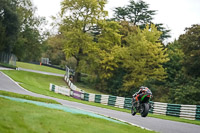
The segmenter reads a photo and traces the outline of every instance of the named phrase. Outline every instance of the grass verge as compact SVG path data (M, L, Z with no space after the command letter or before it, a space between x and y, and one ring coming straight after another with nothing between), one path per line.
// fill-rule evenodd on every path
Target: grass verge
M11 132L14 133L33 133L37 132L52 133L67 133L65 132L74 133L109 133L122 133L133 132L137 133L138 132L143 133L154 132L152 131L144 130L140 128L129 125L120 124L101 119L96 118L85 115L75 114L68 113L60 110L46 108L27 103L21 103L13 101L8 100L3 98L0 98L0 107L1 105L0 112L1 115L0 120L0 132L7 133Z
M130 113L130 110L118 108L110 106L104 105L97 103L89 102L76 99L58 94L49 91L49 83L53 83L57 85L66 85L62 77L51 76L40 74L22 71L8 71L4 70L3 72L9 76L13 79L18 82L20 82L20 85L26 89L33 92L45 95L62 99L72 101L81 103L95 106L110 109L125 112ZM175 121L180 122L190 123L193 124L200 125L200 121L194 120L189 120L177 117L160 115L152 114L147 115L150 117L152 117L162 119Z
M19 67L27 69L29 69L41 71L54 73L61 74L65 74L66 72L62 70L57 69L46 66L41 65L43 66L28 63L20 62L16 62L16 66Z
M57 69L46 66L42 66L28 63L21 62L17 62L16 64L18 68L19 67L29 69L35 70L48 72L61 74L65 74L65 71L64 71ZM82 83L76 83L75 85L79 88L83 90L88 93L102 94L106 94L107 93L103 93L97 90L91 88L93 87L86 85L85 85Z
M11 64L0 63L0 66L13 69L16 69L16 66L10 65Z
M60 103L54 100L42 98L35 97L27 95L19 94L11 92L4 91L0 90L0 95L8 96L12 97L25 99L30 100L36 101L43 102L47 103L60 104Z
M86 85L82 83L75 83L76 86L81 89L88 93L101 94L109 95L107 93L103 93L97 90L91 88L95 88L94 87Z

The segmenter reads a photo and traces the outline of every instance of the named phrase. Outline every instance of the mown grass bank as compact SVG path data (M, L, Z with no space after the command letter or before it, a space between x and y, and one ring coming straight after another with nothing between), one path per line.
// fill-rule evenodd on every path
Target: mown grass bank
M144 130L140 128L129 125L121 124L116 123L105 120L92 117L86 115L74 114L69 113L59 110L42 107L27 103L21 103L13 101L8 100L3 98L0 98L0 115L1 113L0 120L0 132L5 133L36 133L34 132L43 133L123 133L132 132L139 133L137 132L144 133L152 132L153 131Z
M75 99L71 97L64 96L60 94L57 94L53 92L49 91L49 83L53 83L57 85L66 85L62 77L51 76L40 74L22 71L2 71L16 81L19 82L21 86L30 91L41 94L66 100L73 101L85 104L96 106L109 109L125 112L130 113L130 110L118 108L110 106L104 105L97 103L89 102ZM194 120L189 120L177 117L160 115L152 114L147 115L150 117L151 117L169 120L188 123L199 125L200 125L200 121Z
M62 70L57 69L46 66L43 66L42 64L42 66L29 63L19 62L16 63L17 67L19 67L29 69L41 71L54 73L61 74L65 74L66 72ZM102 93L97 90L92 89L90 85L90 87L81 83L76 83L75 85L79 88L89 93L102 94ZM104 92L103 94L105 94Z
M41 71L54 73L61 74L65 74L66 72L66 71L53 68L46 66L40 65L42 66L39 65L27 63L21 62L16 62L16 66L19 67L27 69L29 69Z

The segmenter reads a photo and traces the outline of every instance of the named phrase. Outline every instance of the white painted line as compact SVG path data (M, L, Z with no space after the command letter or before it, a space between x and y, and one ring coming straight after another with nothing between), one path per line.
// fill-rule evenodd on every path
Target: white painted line
M2 72L1 73L8 78L13 82L19 87L25 91L30 92L28 93L33 93L29 91L20 86L20 85L7 75Z
M67 105L62 105L65 106L66 106L74 108L85 111L93 113L104 116L110 118L114 119L115 120L121 121L122 122L127 123L134 126L139 127L139 128L151 131L154 131L148 128L146 128L142 126L136 124L123 120L113 117L106 115L96 112L83 109L82 109L78 107L71 106ZM130 113L130 115L131 115L131 114Z

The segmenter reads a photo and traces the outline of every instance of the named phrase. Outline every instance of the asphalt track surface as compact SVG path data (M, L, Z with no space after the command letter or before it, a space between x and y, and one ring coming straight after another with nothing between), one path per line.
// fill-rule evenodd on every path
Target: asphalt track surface
M149 117L144 118L138 115L134 116L133 116L129 113L122 112L93 106L87 105L81 103L73 102L65 100L55 98L38 94L28 91L21 87L19 85L6 75L1 72L0 73L0 90L3 90L11 92L33 96L38 97L50 99L57 101L63 105L69 107L71 107L79 109L88 111L102 115L117 119L122 121L127 122L133 125L138 126L142 128L148 129L163 133L196 133L200 132L200 126L192 124L177 122L173 121L165 120Z

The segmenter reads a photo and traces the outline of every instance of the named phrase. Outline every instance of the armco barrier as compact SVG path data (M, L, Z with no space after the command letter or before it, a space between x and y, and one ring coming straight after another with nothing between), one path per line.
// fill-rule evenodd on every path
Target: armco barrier
M153 113L157 114L161 114L166 115L167 109L167 103L154 102L154 104L153 108L154 106Z
M83 100L88 101L89 101L89 93L84 93L84 97Z
M101 103L101 95L97 94L95 94L95 103Z
M200 105L197 105L196 110L196 115L195 116L196 120L200 120Z
M124 108L127 109L129 109L130 111L132 104L132 98L125 98L124 104Z
M55 92L56 93L61 93L61 94L69 96L69 95L75 98L91 102L100 103L106 105L113 106L115 107L129 109L130 111L132 104L132 98L118 97L119 96L104 95L88 93L83 92L82 90L78 88L65 76L64 79L68 85L70 89L67 91L61 87L55 86L57 85L50 84L50 90ZM194 120L200 120L200 105L191 105L173 104L157 102L153 102L151 101L150 100L151 108L149 111L150 113L166 115L179 117Z
M109 96L108 101L108 105L113 106L115 106L116 100L117 97L115 96Z
M115 107L121 108L124 108L124 104L125 98L123 97L118 97L116 98Z
M77 91L73 90L72 89L73 94L72 92L71 96L77 99L82 99L82 92Z
M180 116L181 117L195 120L196 112L196 105L181 105Z
M90 93L89 96L89 102L95 102L95 94Z
M177 104L167 104L167 110L166 115L172 116L176 116L179 117L180 115L180 113L181 105Z
M101 95L101 104L108 105L108 103L109 95Z
M56 93L58 93L63 95L70 96L70 89L63 87L58 86L53 84L50 84L50 91L52 91Z

